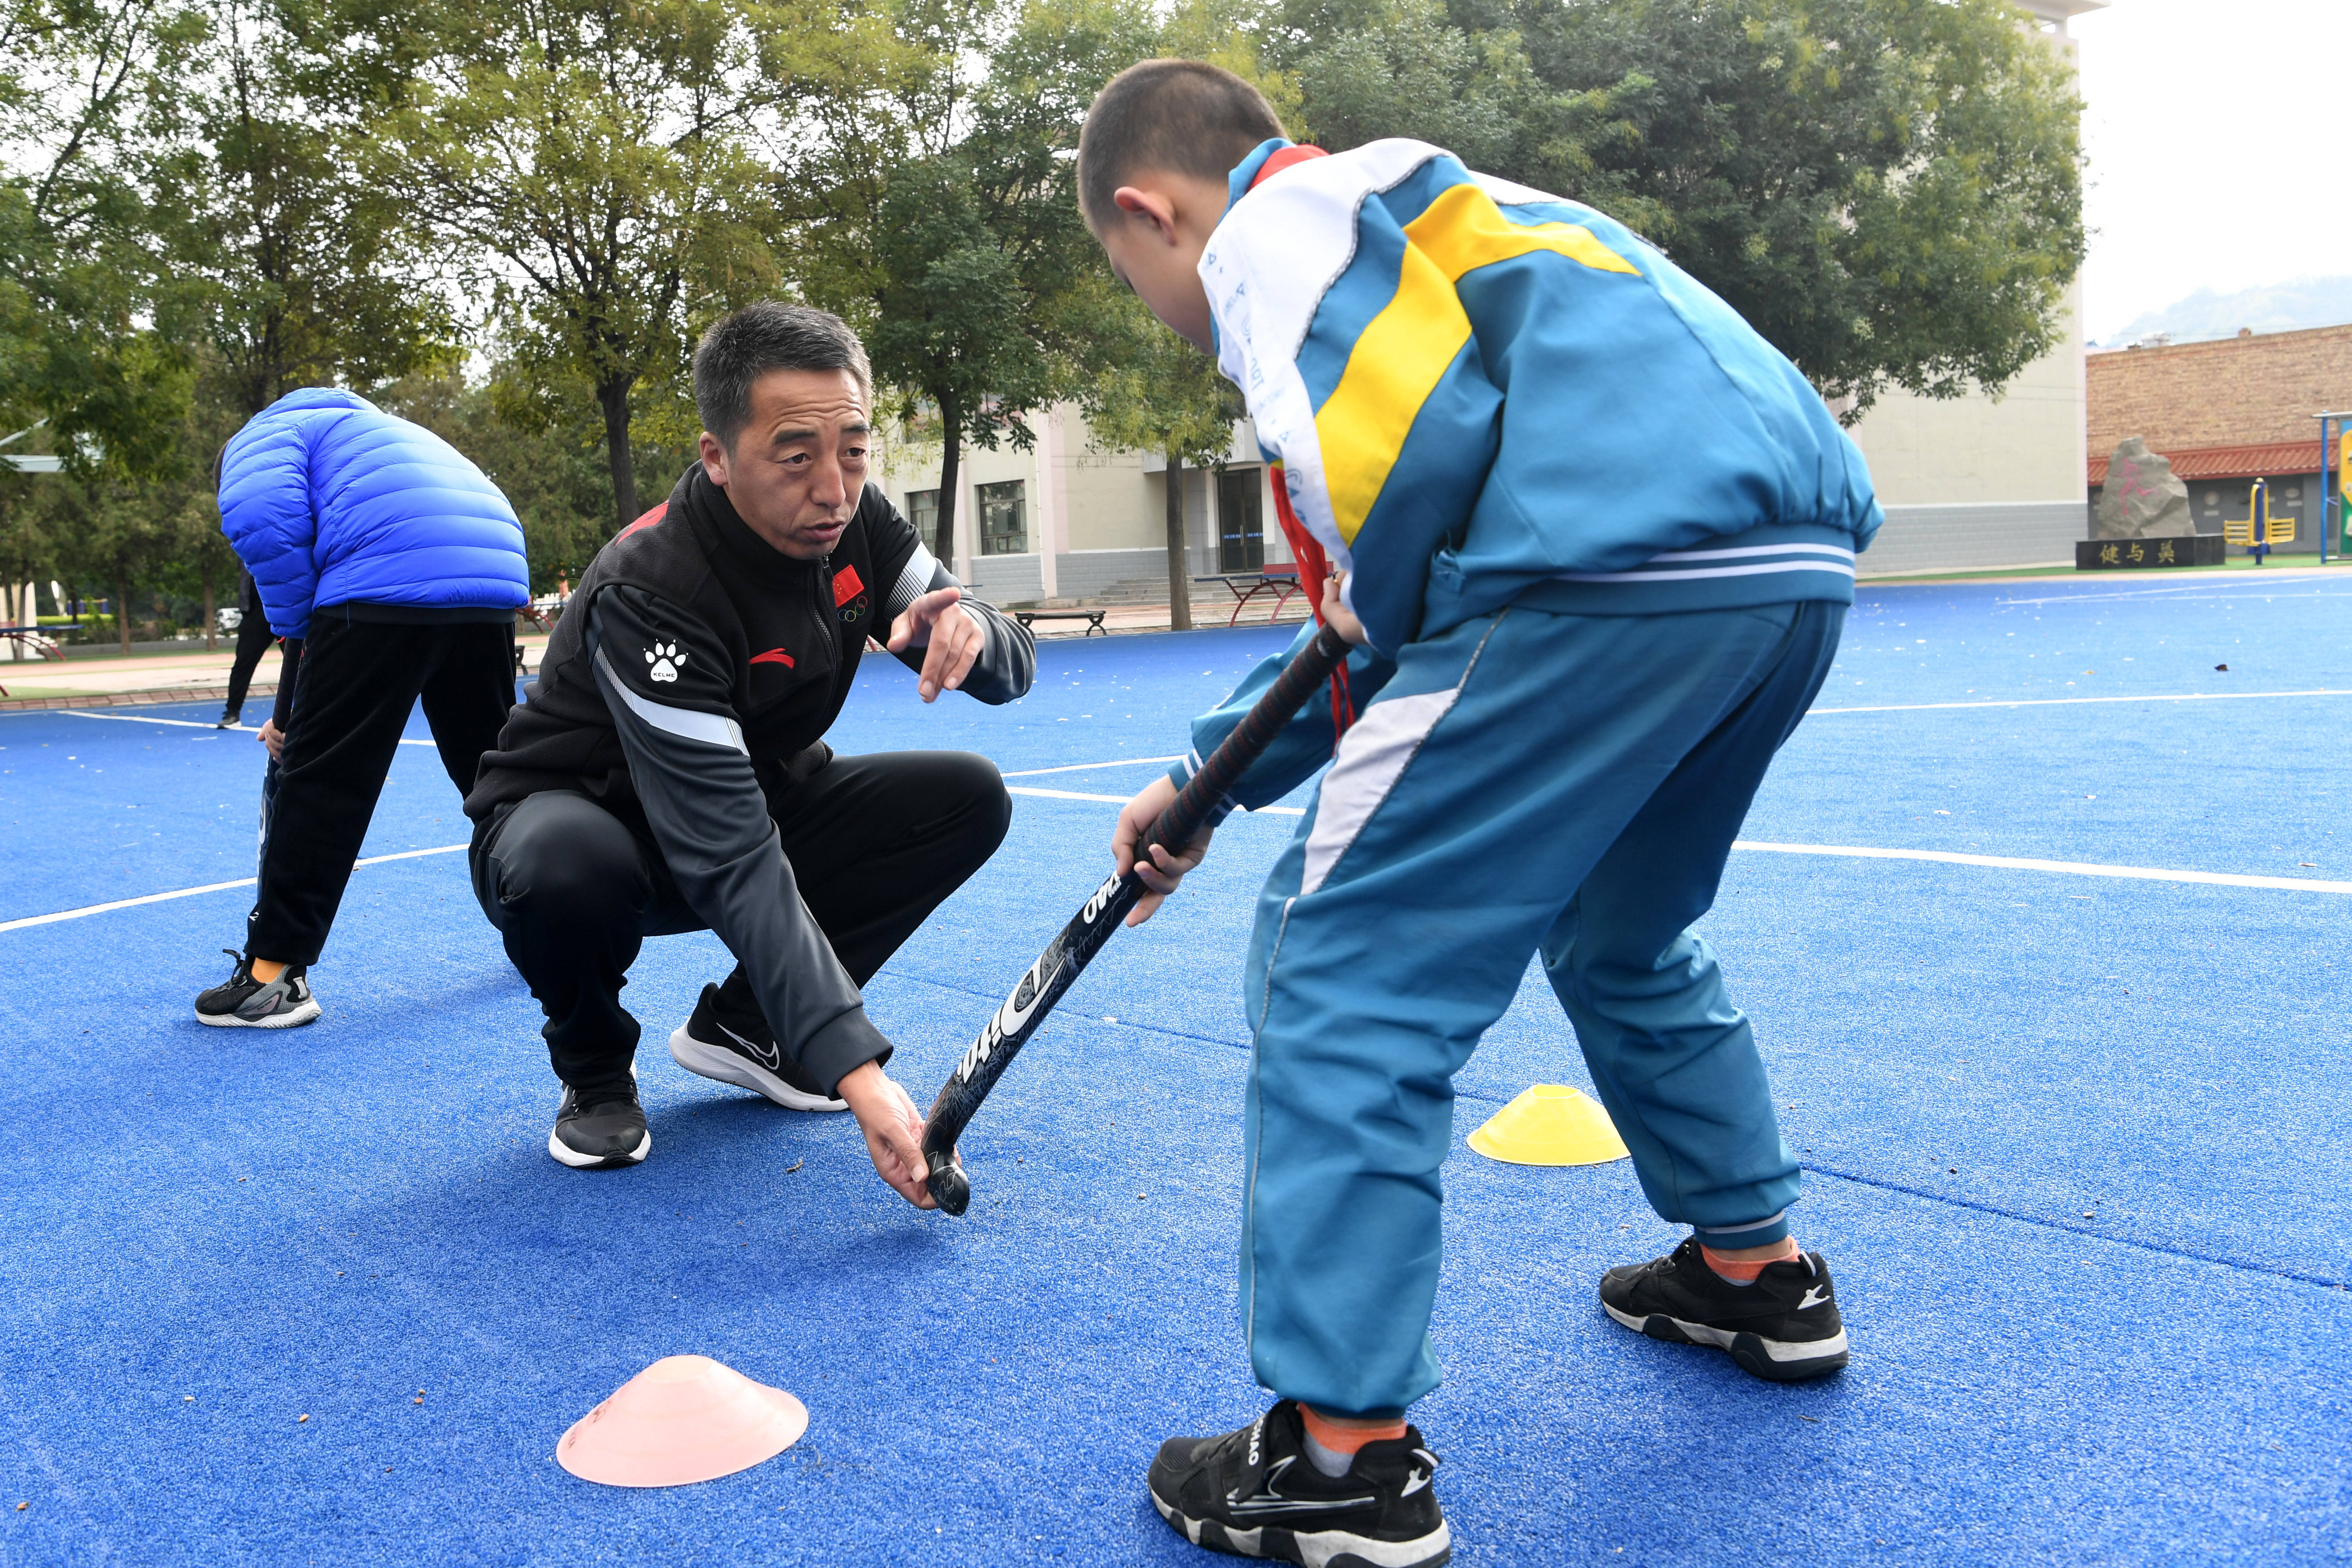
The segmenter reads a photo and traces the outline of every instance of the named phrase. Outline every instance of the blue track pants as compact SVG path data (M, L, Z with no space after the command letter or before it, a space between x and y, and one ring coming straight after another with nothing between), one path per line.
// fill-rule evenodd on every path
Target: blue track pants
M1772 756L1811 704L1835 654L1844 606L1812 602L1649 617L1573 616L1514 608L1406 647L1395 675L1350 731L1260 900L1245 984L1255 1047L1248 1090L1241 1300L1255 1373L1269 1389L1338 1414L1401 1411L1441 1381L1427 1330L1442 1259L1440 1167L1451 1144L1454 1076L1514 996L1531 954L1539 952L1651 1203L1665 1219L1727 1232L1732 1247L1777 1239L1800 1184L1748 1020L1727 999L1712 949L1687 928L1711 907L1730 847Z

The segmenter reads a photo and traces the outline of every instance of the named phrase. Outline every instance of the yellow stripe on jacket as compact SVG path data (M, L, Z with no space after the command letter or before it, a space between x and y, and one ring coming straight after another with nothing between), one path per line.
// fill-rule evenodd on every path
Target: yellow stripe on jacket
M1396 292L1358 338L1339 384L1314 417L1328 494L1338 531L1350 545L1381 493L1422 407L1472 333L1454 285L1464 275L1484 266L1541 251L1556 253L1595 270L1639 275L1638 270L1582 226L1555 222L1528 226L1509 222L1482 187L1465 184L1449 188L1402 230L1408 241Z

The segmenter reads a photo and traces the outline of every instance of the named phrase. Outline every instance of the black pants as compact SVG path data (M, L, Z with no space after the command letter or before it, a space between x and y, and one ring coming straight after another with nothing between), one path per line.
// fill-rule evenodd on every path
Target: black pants
M275 639L265 615L250 610L242 617L237 631L237 640L226 698L225 715L232 719L240 718L252 678L263 656Z
M494 745L513 701L512 623L402 625L341 619L331 608L313 617L305 644L262 857L257 901L248 920L248 955L308 965L320 956L410 713L420 698L445 769L461 795L471 789L481 755Z
M542 1031L556 1075L587 1097L626 1087L641 1028L619 999L644 938L706 929L679 894L656 846L587 796L556 790L498 809L477 835L472 856L476 894L548 1018ZM769 784L766 797L803 901L852 979L861 988L941 902L993 855L1010 824L1010 798L992 763L971 753L929 752L837 758L804 781ZM761 1010L740 962L720 984L723 1012L758 1017Z

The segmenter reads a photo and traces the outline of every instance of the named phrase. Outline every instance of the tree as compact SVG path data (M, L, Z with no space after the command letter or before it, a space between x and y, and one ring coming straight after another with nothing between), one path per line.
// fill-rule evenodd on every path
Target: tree
M1191 627L1190 573L1185 552L1183 472L1187 462L1201 468L1222 467L1234 440L1234 424L1244 413L1238 392L1222 376L1212 361L1157 321L1122 289L1100 313L1121 327L1113 363L1097 372L1081 400L1095 439L1108 447L1159 452L1166 460L1164 496L1171 628L1181 630Z
M101 453L117 475L135 474L168 463L172 429L187 395L184 301L150 245L151 213L136 178L139 151L154 131L149 110L170 100L201 35L201 25L170 0L0 0L0 435L46 418L55 451L79 474L92 474Z
M204 331L234 405L249 417L296 387L342 381L363 388L384 383L454 353L457 326L392 200L359 167L369 117L317 89L322 75L304 39L286 27L281 7L251 0L208 0L206 68L180 100L179 139L152 174L173 263L184 278L201 283Z
M453 367L413 375L382 390L378 401L388 410L433 430L477 464L506 495L522 526L534 593L549 592L566 580L573 583L610 534L612 504L601 417L589 387L578 378L524 374L504 360L494 363L487 381L470 381ZM692 459L699 422L684 387L671 382L643 390L632 425L634 466L675 474Z
M600 414L616 525L640 512L631 440L632 393L644 381L677 378L685 363L690 323L767 288L778 276L766 237L775 230L767 165L754 154L754 140L801 95L832 89L822 75L845 24L838 12L742 0L645 0L625 6L592 0L494 1L375 13L381 50L415 49L415 65L375 145L371 177L436 230L470 282L487 291L518 370L544 377L574 376L590 389Z
M861 327L878 377L942 444L939 530L953 539L963 447L1033 446L1031 415L1080 391L1107 356L1100 336L1103 270L1075 202L1074 156L1078 129L1096 89L1123 65L1149 52L1149 14L1126 0L1036 0L1016 14L1000 0L900 0L890 12L893 47L877 73L878 91L838 103L815 155L809 159L803 275L811 294ZM974 40L988 41L984 72L968 80Z
M1279 42L1304 85L1307 127L1334 149L1387 134L1450 142L1488 172L1591 202L1648 235L1788 354L1852 423L1890 385L1935 398L1999 389L2061 341L2064 294L2083 258L2077 103L2065 65L2006 0L1456 0L1442 20L1418 0L1335 0L1296 1Z

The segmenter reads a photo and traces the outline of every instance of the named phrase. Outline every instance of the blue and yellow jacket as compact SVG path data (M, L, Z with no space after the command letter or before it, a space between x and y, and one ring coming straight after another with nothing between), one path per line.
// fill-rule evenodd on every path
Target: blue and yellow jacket
M1199 264L1215 324L1220 369L1244 391L1265 456L1279 466L1280 504L1348 577L1346 597L1379 655L1514 603L1572 614L1644 615L1807 600L1852 602L1854 560L1884 520L1861 455L1801 374L1727 305L1637 236L1592 208L1469 171L1451 154L1423 142L1391 139L1326 157L1272 140L1231 172L1231 201ZM1199 755L1222 740L1267 672L1194 725ZM1387 661L1364 656L1352 689L1363 699ZM1295 771L1269 757L1264 784Z

